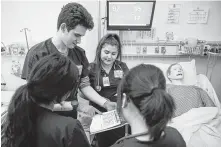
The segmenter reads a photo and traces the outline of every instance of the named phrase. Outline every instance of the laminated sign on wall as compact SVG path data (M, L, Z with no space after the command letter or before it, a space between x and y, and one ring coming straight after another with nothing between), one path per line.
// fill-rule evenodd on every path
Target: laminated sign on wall
M180 11L181 5L179 4L170 4L169 7L168 13L168 17L167 22L170 24L178 24L179 22Z
M188 22L186 23L199 23L204 24L202 23L207 23L208 20L209 8L201 8L197 7L196 9L192 9L190 13L189 11L188 18Z

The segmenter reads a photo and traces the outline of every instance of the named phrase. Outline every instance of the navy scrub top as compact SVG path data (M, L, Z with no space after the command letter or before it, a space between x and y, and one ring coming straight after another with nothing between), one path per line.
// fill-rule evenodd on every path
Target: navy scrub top
M103 68L102 70L101 68L101 73L99 79L99 85L98 84L98 83L96 80L96 75L97 77L96 70L96 64L94 63L90 63L89 68L90 71L89 72L90 83L91 85L95 90L99 94L104 97L109 99L111 101L116 102L117 100L116 98L117 88L122 78L116 77L115 78L114 72L115 70L119 70L123 71L123 75L125 75L129 70L126 64L126 63L116 60L111 69L108 75ZM90 104L99 110L103 112L107 111L106 110L98 105L92 102L90 102ZM109 77L110 86L104 86L103 81L103 77ZM96 89L97 85L98 86L102 87L101 88L101 90Z
M23 79L27 80L31 70L37 62L38 61L45 56L55 53L59 53L59 52L52 42L51 38L48 39L33 46L28 52L26 56L21 77ZM77 46L73 49L69 49L68 56L77 66L81 68L80 74L81 76L81 80L87 77L88 77L89 71L88 69L89 63L86 57L85 52L83 49ZM77 100L77 94L76 92L73 96L74 92L66 101L70 101ZM86 86L90 85L89 80L88 83L86 81L85 84Z
M60 53L54 45L51 38L48 39L33 46L28 52L26 56L21 77L23 79L24 79L28 80L30 72L34 66L39 60L45 56L55 53ZM77 66L79 70L80 76L80 80L79 87L82 88L90 85L89 79L88 77L89 71L88 69L89 63L86 57L85 52L83 49L77 46L75 48L69 49L67 57L71 59ZM77 113L76 109L71 110L73 111L56 111L56 113L57 113L64 116L69 116L73 118L77 118ZM71 94L66 101L78 101L77 96L77 90L74 89Z

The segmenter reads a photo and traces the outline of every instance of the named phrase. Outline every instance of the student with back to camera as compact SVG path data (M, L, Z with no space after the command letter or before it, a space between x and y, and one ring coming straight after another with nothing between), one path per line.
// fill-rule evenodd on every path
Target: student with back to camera
M186 145L180 133L175 129L171 127L167 127L167 124L171 119L173 115L175 107L173 99L166 91L166 81L162 71L155 66L142 64L131 69L128 73L123 79L119 87L118 92L118 110L124 117L131 127L131 135L122 138L115 143L112 147L185 147Z
M77 90L79 75L78 69L76 65L68 58L62 55L58 54L52 54L45 57L38 61L32 69L28 80L26 84L18 88L12 98L8 107L8 112L5 123L3 128L4 132L2 139L2 147L90 147L89 143L86 136L81 124L79 121L70 117L61 116L53 112L54 104L60 103L68 98L72 90Z

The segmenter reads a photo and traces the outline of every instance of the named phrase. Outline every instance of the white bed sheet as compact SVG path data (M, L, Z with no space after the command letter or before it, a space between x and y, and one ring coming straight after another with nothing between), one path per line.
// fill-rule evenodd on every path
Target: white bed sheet
M198 86L205 90L207 92L211 99L214 103L216 107L208 107L194 108L178 117L172 119L172 120L169 124L169 126L171 126L175 128L180 132L184 139L187 145L187 147L220 147L221 143L221 109L219 100L213 87L209 80L205 75L201 74L200 74L198 75L197 76L197 81L196 86Z

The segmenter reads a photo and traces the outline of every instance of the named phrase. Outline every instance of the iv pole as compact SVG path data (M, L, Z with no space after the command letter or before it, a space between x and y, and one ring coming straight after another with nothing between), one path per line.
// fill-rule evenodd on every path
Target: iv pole
M29 48L27 36L27 31L31 31L27 28L23 28L23 29L19 31L22 32L24 31L25 32L25 36L26 40L27 48L29 51Z

